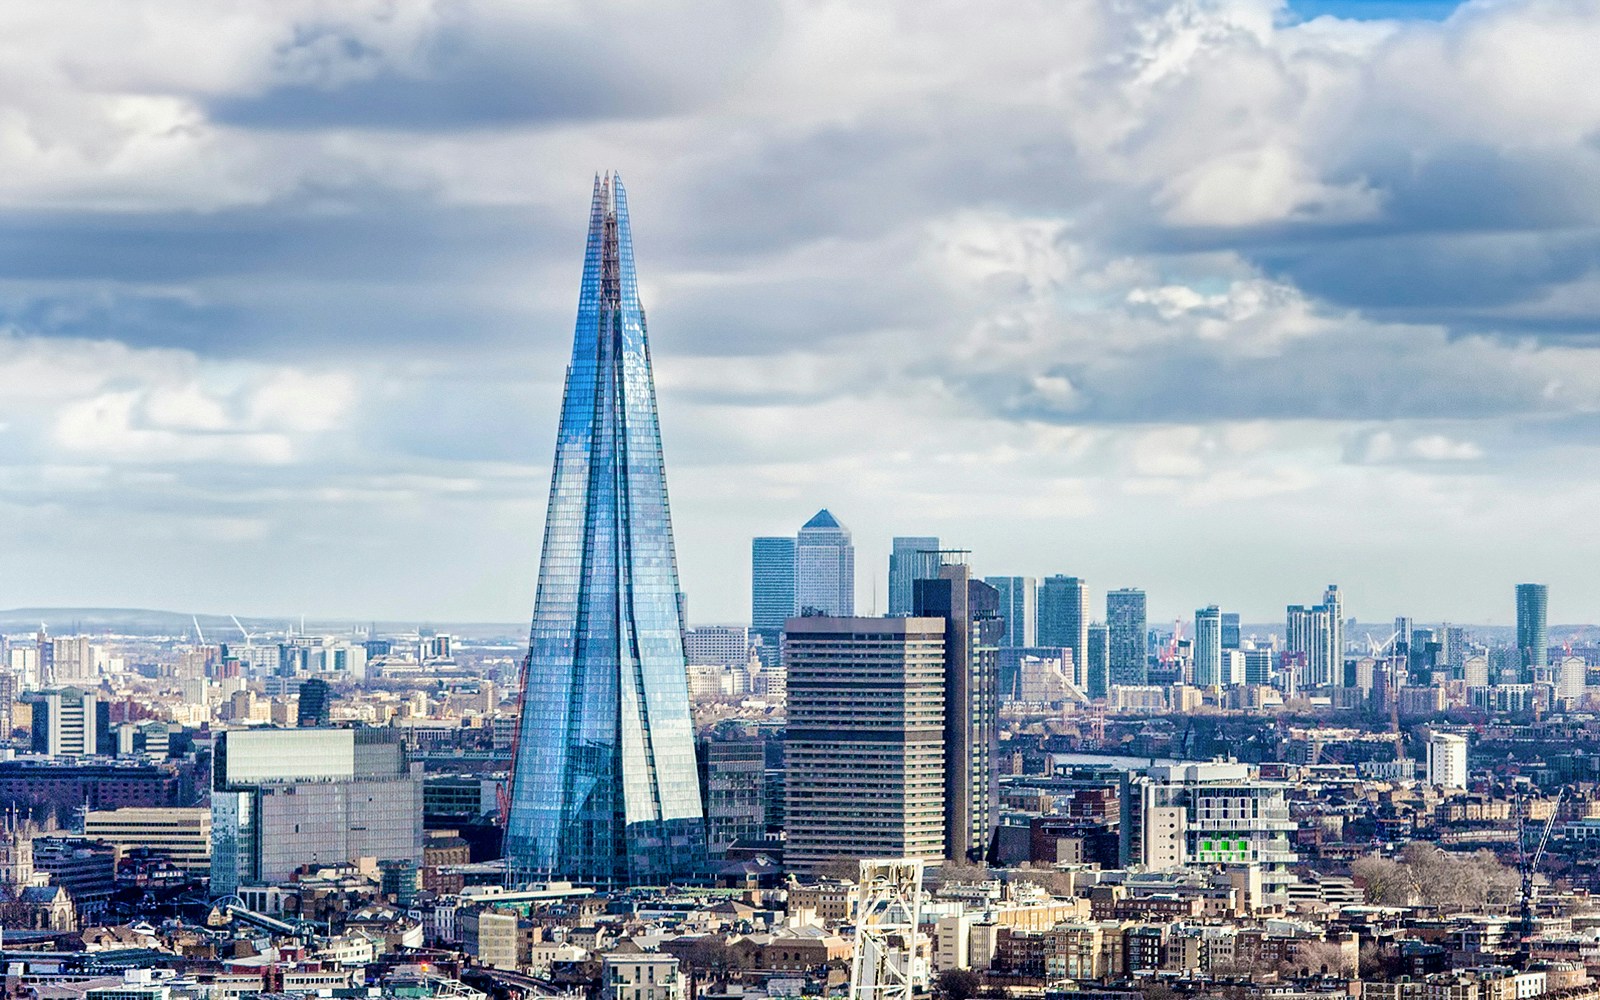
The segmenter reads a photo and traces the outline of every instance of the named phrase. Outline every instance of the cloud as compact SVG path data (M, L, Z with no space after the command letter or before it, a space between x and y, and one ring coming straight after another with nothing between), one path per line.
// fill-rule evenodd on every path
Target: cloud
M1535 537L1526 524L1558 526L1600 488L1600 372L1592 340L1600 325L1600 100L1588 82L1600 15L1557 0L1471 2L1418 19L1418 5L1366 4L1360 20L1323 5L1262 0L1147 0L989 9L960 4L515 4L507 2L124 2L82 19L51 3L20 0L0 12L0 345L0 444L9 549L22 566L51 566L50 537L108 564L95 585L109 602L141 585L150 565L252 565L255 574L169 574L151 600L324 604L329 612L521 617L526 613L592 171L620 168L630 183L684 573L701 616L739 618L748 535L790 528L824 502L858 530L865 591L887 535L931 529L978 550L982 569L1081 572L1105 583L1147 583L1162 613L1216 601L1270 611L1342 576L1382 615L1444 599L1391 572L1400 553L1426 563L1469 531L1489 545L1469 567L1555 581L1573 551ZM43 573L14 603L84 603L80 576ZM1499 593L1485 584L1460 600L1492 612Z

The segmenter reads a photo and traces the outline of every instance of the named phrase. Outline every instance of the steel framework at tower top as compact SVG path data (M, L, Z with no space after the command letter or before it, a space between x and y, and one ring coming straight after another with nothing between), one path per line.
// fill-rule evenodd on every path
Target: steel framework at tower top
M923 861L919 859L870 859L860 861L860 878L856 894L856 921L855 944L848 1000L912 1000L919 973L916 963L916 937L919 924Z

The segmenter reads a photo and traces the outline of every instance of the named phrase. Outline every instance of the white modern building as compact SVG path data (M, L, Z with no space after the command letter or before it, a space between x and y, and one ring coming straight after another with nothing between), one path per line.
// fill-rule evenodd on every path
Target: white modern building
M1468 762L1467 758L1468 744L1466 737L1451 733L1432 733L1429 739L1427 750L1427 780L1430 785L1445 788L1466 789L1468 776Z

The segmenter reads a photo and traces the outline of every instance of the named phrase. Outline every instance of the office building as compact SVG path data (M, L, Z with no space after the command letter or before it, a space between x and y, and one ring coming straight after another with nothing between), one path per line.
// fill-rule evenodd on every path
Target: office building
M1195 627L1193 645L1193 683L1200 687L1214 687L1224 684L1222 669L1222 616L1219 608L1214 605L1195 611Z
M1242 640L1241 631L1241 614L1223 612L1221 616L1220 626L1221 632L1221 644L1224 649L1240 649Z
M21 691L16 674L0 665L0 740L9 741L14 727L13 707Z
M1033 647L1037 645L1037 580L1031 577L1015 576L987 576L982 581L994 588L999 594L1001 613L1005 621L1005 630L1001 645L1012 647Z
M237 892L239 887L286 881L302 865L337 863L365 858L421 860L423 837L423 765L408 762L398 729L349 729L231 730L221 734L214 762L211 801L211 891L214 897Z
M945 855L945 780L944 697L945 621L935 618L845 618L811 617L791 619L784 639L788 664L788 722L785 746L785 865L791 872L812 873L839 857L918 857L934 861Z
M937 578L941 565L940 540L932 536L897 536L892 539L888 576L888 614L892 616L906 616L912 613L913 585L916 580Z
M727 739L709 739L701 742L699 757L704 777L703 783L707 817L707 851L712 862L720 862L729 848L739 841L758 842L766 837L766 741L758 735Z
M718 626L691 627L684 636L684 644L687 663L697 665L710 665L728 668L742 668L750 663L750 630L740 626Z
M1243 654L1244 683L1265 686L1275 684L1277 651L1269 647L1258 647L1239 651Z
M1237 763L1188 763L1146 768L1142 773L1126 772L1121 798L1122 863L1159 870L1209 864L1252 864L1261 866L1264 892L1280 899L1294 877L1288 869L1298 860L1291 846L1297 825L1289 813L1286 783L1260 780L1249 765Z
M944 736L946 771L945 857L957 860L982 860L987 854L998 818L998 647L1004 628L996 589L971 577L970 568L962 562L941 567L938 578L915 581L914 614L921 618L939 618L944 620Z
M1038 593L1038 616L1037 639L1039 645L1049 647L1063 647L1072 649L1075 663L1083 663L1086 658L1088 616L1086 583L1081 578L1057 575L1042 579ZM1082 677L1075 677L1075 682L1082 684Z
M1426 772L1428 784L1447 789L1466 789L1468 780L1468 742L1465 736L1451 733L1437 732L1430 734L1427 749Z
M1109 689L1109 629L1107 624L1097 622L1089 624L1087 640L1087 659L1082 669L1085 676L1085 690L1089 698L1098 700L1107 697Z
M1146 618L1146 594L1141 590L1126 588L1107 593L1108 665L1108 678L1110 686L1145 686L1148 681L1147 627Z
M752 631L761 638L763 662L775 663L785 622L798 612L795 595L795 537L756 537L752 541Z
M50 649L50 671L48 675L51 683L57 685L96 685L98 676L94 660L94 652L88 636L57 637L46 640Z
M826 509L821 509L801 527L795 543L795 572L796 614L847 617L854 615L854 550L849 531Z
M327 682L318 678L308 678L299 685L297 704L297 726L304 728L327 727L330 723L332 693Z
M100 727L103 706L99 704L94 693L77 688L67 687L32 693L26 697L32 708L32 752L51 757L70 757L94 755L102 750Z
M514 881L568 880L603 887L658 884L704 872L704 819L694 752L678 577L644 311L638 296L626 194L619 178L596 179L573 350L567 372L529 649L521 683L522 710L504 848Z
M1548 667L1548 587L1542 584L1518 584L1516 588L1516 638L1520 661L1522 683L1532 683Z
M177 867L194 876L209 875L211 864L211 811L206 808L122 808L106 811L88 811L85 816L84 833L85 838L115 845L121 854L133 849L144 848L164 856Z

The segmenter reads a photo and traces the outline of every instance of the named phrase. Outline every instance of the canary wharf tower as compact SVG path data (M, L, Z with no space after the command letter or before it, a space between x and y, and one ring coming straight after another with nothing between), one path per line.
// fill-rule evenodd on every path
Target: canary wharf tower
M572 357L567 370L529 649L522 673L522 705L505 842L511 877L519 882L565 880L597 886L658 885L700 874L706 857L678 598L679 588L645 318L637 293L628 211L622 181L613 175L595 183Z

